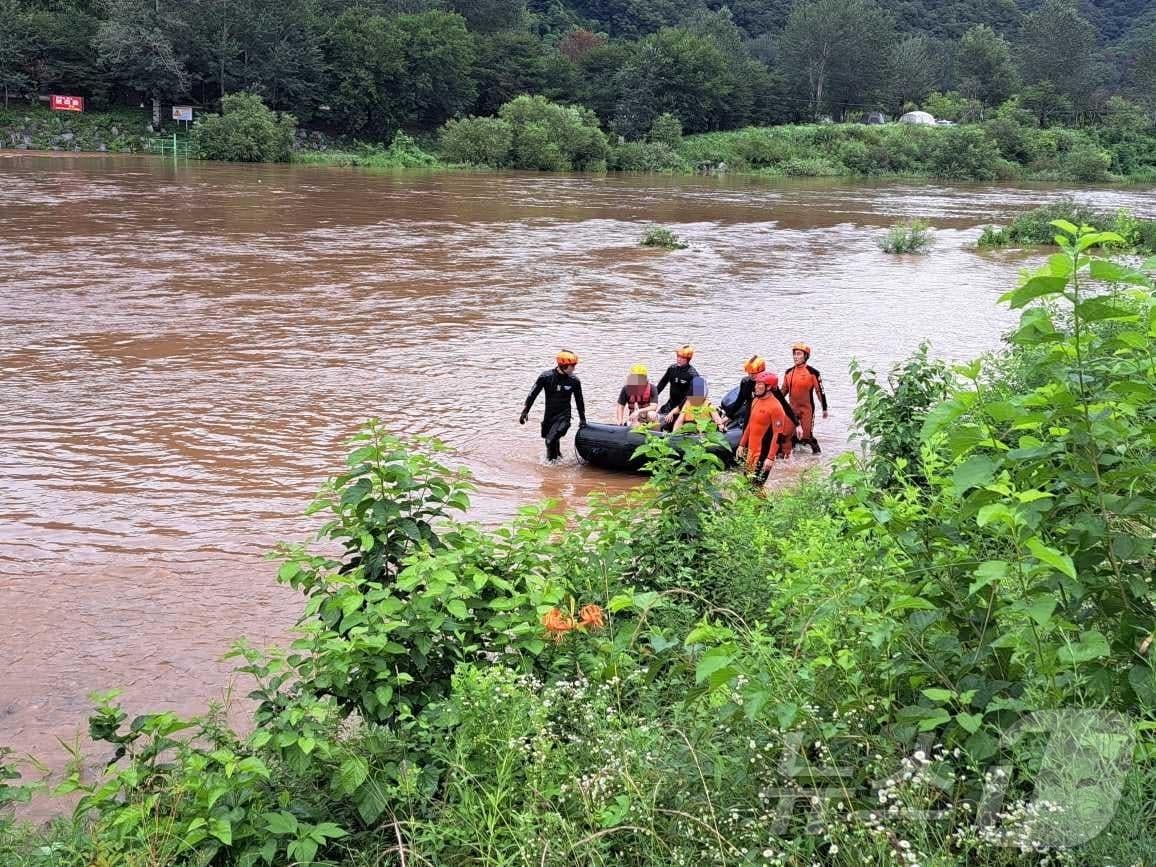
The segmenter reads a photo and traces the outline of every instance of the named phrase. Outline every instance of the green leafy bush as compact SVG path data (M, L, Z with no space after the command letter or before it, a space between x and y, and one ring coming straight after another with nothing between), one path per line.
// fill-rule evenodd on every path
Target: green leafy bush
M879 245L884 252L891 254L917 254L925 252L932 242L933 235L928 223L923 220L916 219L908 222L902 222L891 227L886 236L879 241Z
M540 96L520 96L502 106L498 116L509 125L512 131L511 164L514 168L553 171L580 170L596 171L605 169L609 151L609 145L594 113L586 108L558 105Z
M450 162L479 166L500 167L508 164L514 135L512 126L503 119L488 117L473 117L447 121L440 131L440 146L443 157Z
M664 145L672 151L677 151L682 142L683 129L681 121L675 116L669 113L664 113L657 116L652 123L647 138L651 143Z
M932 175L942 178L966 180L993 180L1000 176L1002 163L998 147L980 128L966 126L949 128L933 142L930 154L929 166Z
M289 161L296 121L291 115L269 111L259 95L241 92L222 96L222 115L204 115L194 124L191 134L191 148L200 159L246 162L284 162Z
M651 227L645 231L640 242L641 246L665 249L684 249L690 246L669 229L664 227Z
M677 152L664 143L642 142L627 142L613 147L610 152L609 169L620 171L653 172L666 172L684 170L686 165Z
M405 444L372 421L357 437L345 471L325 486L310 513L326 515L318 551L283 545L279 578L305 592L301 636L287 652L237 647L242 672L255 678L253 732L239 736L214 711L194 721L159 712L133 718L105 695L90 720L90 734L114 761L97 780L82 779L79 761L62 790L82 797L75 822L53 839L0 827L0 857L31 865L336 863L620 864L629 867L708 863L943 864L1134 863L1152 853L1151 798L1156 779L1153 560L1156 365L1151 351L1156 295L1150 276L1095 252L1117 250L1126 239L1055 220L1060 250L1002 299L1021 316L1003 352L948 370L921 350L892 369L885 382L857 364L855 428L868 454L840 456L831 474L769 496L723 473L713 433L648 437L639 450L652 472L647 484L623 497L597 497L580 513L529 506L507 526L486 530L460 522L470 480L443 464L435 444ZM1117 803L1116 818L1083 849L1069 841ZM0 799L12 773L0 756ZM1061 731L1055 720L1076 720L1085 730Z
M1006 227L1000 228L989 226L985 228L978 242L979 248L1015 245L1032 246L1054 244L1056 235L1054 222L1060 220L1079 226L1086 226L1113 232L1121 238L1120 246L1142 252L1156 252L1156 220L1136 219L1127 209L1120 209L1114 214L1103 214L1069 199L1062 199L1054 203L1030 210L1015 217Z

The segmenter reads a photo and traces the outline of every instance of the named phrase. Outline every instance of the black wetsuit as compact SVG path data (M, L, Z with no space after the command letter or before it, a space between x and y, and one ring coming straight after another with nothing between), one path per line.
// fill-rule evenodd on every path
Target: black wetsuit
M570 428L571 420L571 395L577 408L580 424L586 425L584 401L579 379L575 376L563 373L556 368L540 374L526 399L521 420L524 421L539 393L545 391L545 406L540 435L546 440L547 460L554 460L561 457L560 441Z
M754 394L754 378L747 374L741 380L738 387L738 394L733 405L722 407L727 414L729 428L740 427L745 427L749 414Z
M674 364L667 369L656 388L656 394L660 395L666 386L670 384L670 394L667 402L661 406L659 411L664 415L683 404L690 393L692 380L700 375L692 365L681 366Z

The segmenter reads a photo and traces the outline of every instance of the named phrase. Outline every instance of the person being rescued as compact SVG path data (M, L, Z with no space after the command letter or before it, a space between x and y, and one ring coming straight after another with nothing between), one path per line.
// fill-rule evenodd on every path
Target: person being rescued
M748 420L736 452L736 460L745 461L748 472L754 474L755 483L761 486L765 481L776 459L789 457L798 420L784 395L779 388L779 378L775 373L765 371L756 375L753 380L753 393Z
M672 430L677 433L687 422L694 422L700 426L704 426L707 421L713 421L720 431L726 431L725 421L718 411L713 407L707 398L708 390L706 380L700 376L695 376L690 385L690 391L674 422Z
M658 421L657 391L648 379L648 370L645 365L637 364L631 367L627 380L618 397L615 415L615 424L637 426L650 424Z
M796 438L796 444L811 445L812 453L818 454L821 450L813 431L815 405L815 397L817 393L822 409L822 416L825 420L828 416L828 406L819 371L808 364L812 347L799 341L792 346L794 364L783 376L783 390L786 394L791 407L799 419L799 428Z
M745 362L743 367L745 375L740 381L737 396L733 404L728 407L724 406L726 410L725 416L728 427L740 427L746 425L754 392L755 378L766 369L765 359L761 355L754 354Z
M545 391L545 407L541 428L541 435L546 443L547 460L554 463L562 458L560 442L571 426L571 397L576 406L581 426L586 424L585 407L580 381L573 375L578 359L577 355L567 350L562 350L556 354L556 367L539 375L525 401L524 407L519 419L519 424L525 424L532 406L539 393Z

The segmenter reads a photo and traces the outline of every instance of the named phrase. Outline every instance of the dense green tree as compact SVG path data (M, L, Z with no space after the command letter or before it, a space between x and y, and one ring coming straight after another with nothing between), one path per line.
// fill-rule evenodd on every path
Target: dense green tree
M1010 44L987 25L979 25L968 30L961 39L955 55L956 78L960 92L970 98L977 99L987 106L994 106L1002 103L1012 95L1018 86L1018 76L1012 60Z
M1027 84L1051 82L1060 93L1070 99L1079 100L1087 95L1091 81L1091 69L1096 50L1097 37L1095 27L1080 15L1075 0L1045 0L1044 4L1025 18L1019 51L1021 71Z
M21 0L0 0L0 20L5 23L0 29L0 88L3 94L3 105L7 107L11 96L22 96L30 90L31 82L27 70L34 52L35 36L29 11Z
M476 98L476 87L471 77L474 58L473 40L461 16L453 13L432 11L418 14L399 16L392 20L399 33L404 53L404 78L398 82L397 98L401 108L402 124L434 129L451 116L468 110Z
M527 11L525 0L446 0L444 7L462 16L471 31L486 34L495 33L501 31L521 28L526 23Z
M919 103L940 84L942 62L939 47L927 36L917 35L908 37L896 43L892 49L889 59L887 86L883 103L889 106L896 113L907 103Z
M175 38L185 27L173 8L156 0L109 0L109 18L100 24L95 41L100 58L108 67L115 80L134 91L145 94L152 100L152 125L159 130L161 122L161 102L187 92L189 77L182 54L177 46L182 43Z
M1136 100L1147 107L1150 112L1156 115L1156 20L1152 23L1138 30L1132 40L1129 76L1131 91Z
M504 104L519 95L541 93L547 86L548 51L538 38L526 32L505 31L486 36L479 36L476 41L476 59L474 77L477 87L477 100L473 112L479 115L493 115Z
M631 61L636 49L634 45L621 41L612 41L604 45L596 47L583 54L576 66L580 81L578 102L590 108L607 124L613 119L621 94L621 71Z
M571 6L579 16L599 23L610 35L637 40L655 32L664 27L672 26L682 21L701 6L701 0L571 0Z
M477 95L471 75L474 53L473 41L462 18L455 13L434 11L388 18L364 15L360 10L348 10L337 19L326 38L326 55L331 80L327 94L336 122L350 132L370 132L383 136L400 127L434 128L448 118L469 108Z
M316 0L279 0L278 6L265 5L252 20L252 25L244 39L243 63L240 74L242 84L262 97L274 109L291 110L300 118L311 117L318 102L324 74L321 21Z
M557 105L540 96L520 96L503 106L499 112L499 118L509 124L512 131L511 164L514 168L545 170L580 170L605 169L609 148L605 135L600 129L597 117L587 108Z
M332 117L339 127L354 133L368 132L383 136L397 124L397 113L392 90L402 78L404 63L398 33L386 18L364 14L356 10L348 10L336 19L325 38L324 47L329 76L326 98L332 109Z
M620 72L619 85L621 97L615 111L614 128L631 138L640 138L660 114L667 112L679 117L687 131L694 132L720 128L723 118L734 115L736 98L742 97L730 60L713 41L681 28L667 28L641 41L636 52Z
M1025 88L1019 95L1019 104L1034 117L1039 126L1046 127L1056 121L1069 119L1074 109L1071 99L1066 96L1050 81L1045 80Z
M27 79L29 92L58 92L103 97L108 88L107 76L98 59L95 41L100 21L95 7L86 0L17 0L16 7L22 11L26 28L23 43L23 73ZM0 18L0 28L7 27L7 16Z
M864 105L868 95L878 89L887 74L888 47L894 39L892 20L873 0L802 0L794 8L780 38L780 67L806 97L811 117L817 117L827 109L840 116L847 108Z

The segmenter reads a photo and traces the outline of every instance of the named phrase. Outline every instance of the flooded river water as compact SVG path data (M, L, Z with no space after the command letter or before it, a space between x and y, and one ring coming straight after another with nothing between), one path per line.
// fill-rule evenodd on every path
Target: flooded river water
M0 156L0 743L59 761L57 738L72 739L85 721L90 690L121 687L129 707L196 711L223 692L230 666L219 657L240 634L260 644L283 639L299 608L294 593L275 584L265 553L276 540L305 538L316 522L300 517L313 491L340 463L345 438L368 416L379 415L396 431L439 435L478 476L473 518L495 523L521 504L550 497L574 504L591 490L635 483L576 463L545 467L536 424L516 424L524 393L561 346L578 352L590 419L612 419L614 398L630 364L648 363L656 380L678 343L697 345L696 363L718 397L740 377L742 359L758 350L785 368L793 340L812 342L832 403L831 418L816 428L829 453L845 447L853 393L846 371L852 356L885 368L928 337L938 355L961 360L993 347L1012 318L994 304L1030 256L977 253L972 247L982 225L1064 194L1055 188L950 187L922 184L770 183L746 179L382 173L275 166L181 165L143 157ZM910 216L927 218L938 230L934 250L923 257L884 256L875 245L883 227ZM1102 208L1128 207L1152 217L1149 193L1101 190L1076 195ZM667 225L691 242L688 251L662 252L639 247L640 234L649 223Z

